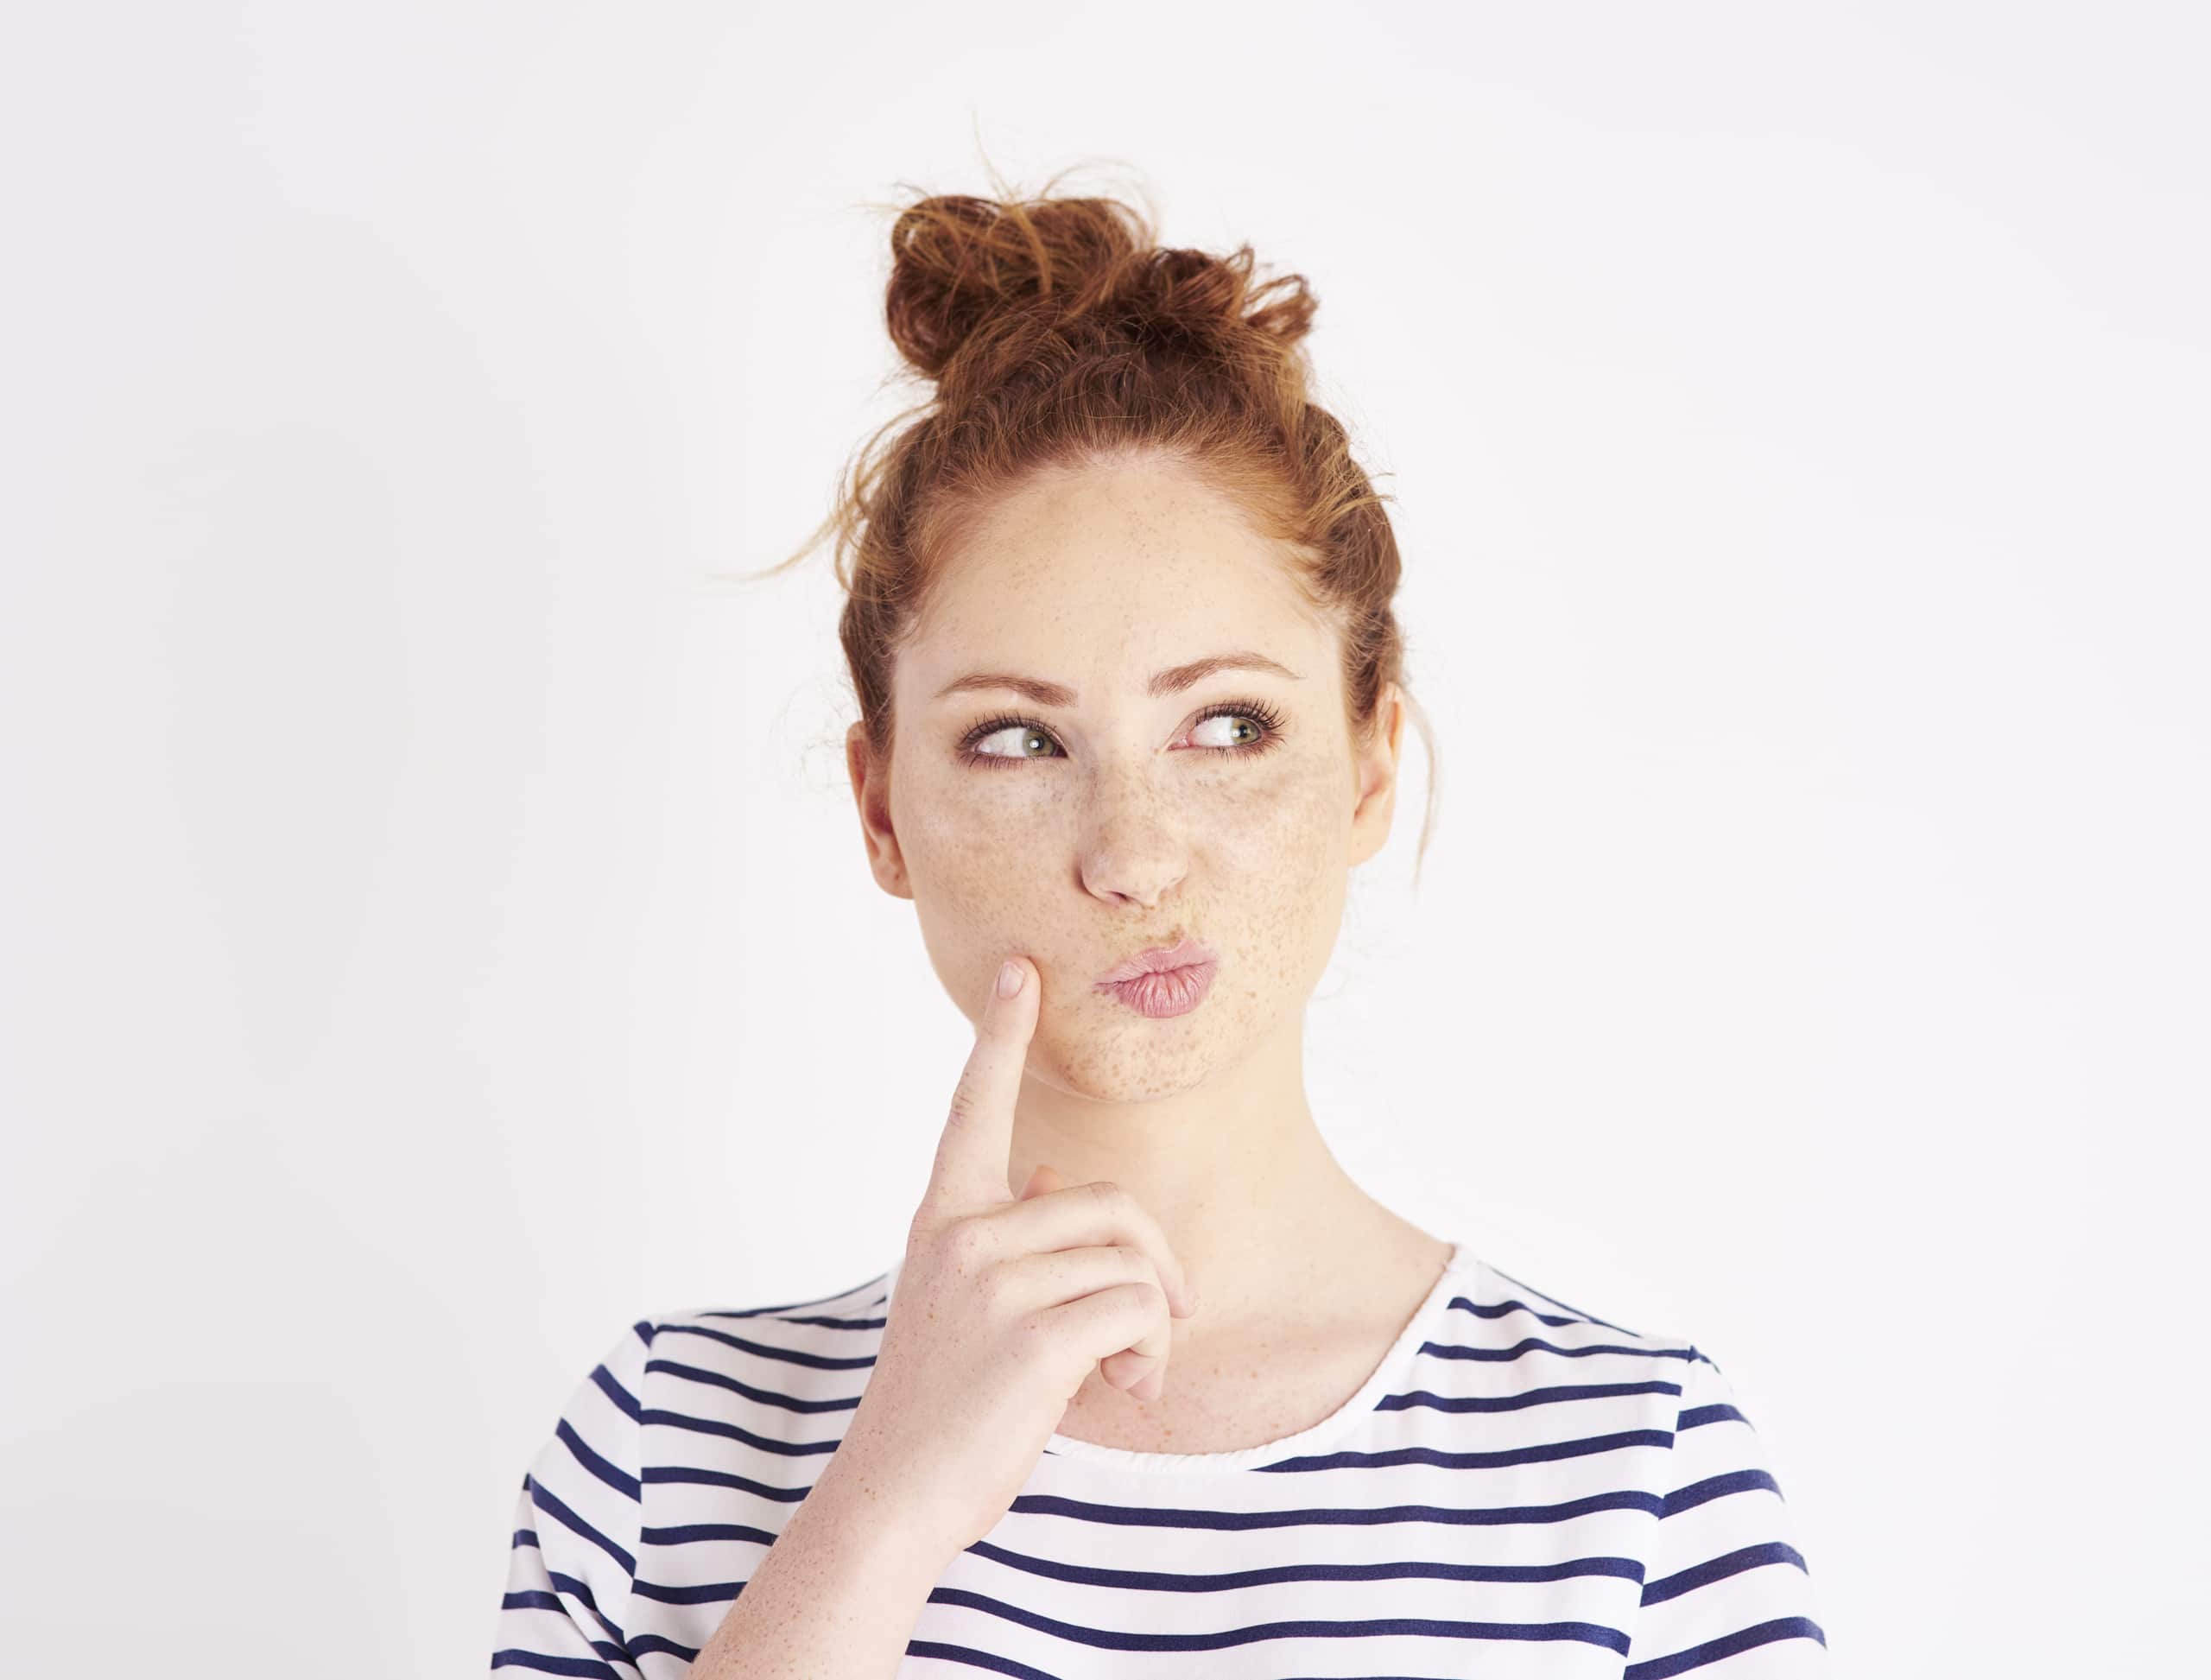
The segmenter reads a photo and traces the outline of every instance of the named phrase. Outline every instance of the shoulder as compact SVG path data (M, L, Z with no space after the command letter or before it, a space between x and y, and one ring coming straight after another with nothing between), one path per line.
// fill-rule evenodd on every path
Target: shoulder
M1680 1672L1760 1646L1761 1675L1824 1677L1827 1652L1808 1563L1796 1544L1793 1517L1768 1455L1727 1375L1707 1347L1683 1334L1631 1327L1559 1300L1511 1275L1484 1265L1473 1282L1471 1304L1508 1344L1544 1350L1544 1379L1567 1383L1569 1368L1617 1395L1641 1386L1650 1397L1641 1427L1613 1439L1644 1449L1627 1479L1651 1521L1639 1562L1644 1571L1640 1613L1626 1674L1638 1680Z
M814 1442L832 1425L839 1435L875 1362L886 1321L890 1272L879 1268L861 1281L822 1295L757 1305L694 1307L656 1314L636 1328L643 1340L632 1354L643 1437L638 1449L647 1466L721 1457L714 1437L758 1443L766 1439Z
M1659 1329L1638 1329L1561 1301L1484 1262L1472 1279L1474 1312L1492 1316L1493 1332L1514 1347L1557 1355L1547 1369L1562 1372L1562 1360L1592 1375L1596 1368L1625 1377L1645 1372L1645 1381L1607 1387L1642 1387L1652 1398L1641 1433L1648 1444L1664 1449L1652 1489L1659 1518L1673 1518L1721 1500L1735 1513L1758 1509L1761 1499L1783 1504L1782 1490L1760 1437L1731 1379L1707 1347L1682 1334ZM1782 1519L1770 1515L1763 1519L1777 1527Z
M1477 1321L1488 1327L1489 1336L1522 1350L1577 1359L1619 1359L1648 1370L1656 1382L1685 1387L1699 1380L1695 1368L1710 1363L1701 1348L1687 1336L1660 1329L1640 1329L1562 1300L1483 1259L1476 1258L1466 1268L1462 1306Z
M633 1499L636 1494L634 1438L641 1417L640 1392L657 1326L649 1319L637 1319L624 1328L575 1385L532 1469L542 1482L565 1481L572 1466L581 1468Z
M863 1368L871 1365L883 1324L890 1272L880 1268L865 1280L829 1294L789 1302L748 1306L691 1307L651 1313L623 1326L573 1388L540 1461L581 1460L612 1475L634 1497L638 1440L674 1385L694 1385L736 1367L762 1368L780 1363L818 1368Z
M659 1314L637 1326L646 1336L651 1356L646 1364L656 1367L692 1356L708 1357L723 1351L772 1359L781 1354L802 1354L856 1336L863 1339L882 1329L894 1271L879 1268L863 1281L830 1293L770 1304L691 1308Z
M1478 1258L1467 1271L1460 1300L1459 1339L1479 1341L1495 1351L1473 1356L1511 1360L1526 1384L1596 1384L1612 1395L1638 1391L1649 1398L1642 1425L1655 1444L1677 1449L1673 1456L1686 1462L1720 1455L1748 1467L1763 1463L1763 1449L1734 1385L1708 1346L1687 1334L1660 1328L1638 1328L1551 1296L1520 1277Z
M608 1652L623 1652L623 1627L635 1575L641 1514L640 1400L655 1326L648 1319L624 1327L573 1388L552 1429L529 1461L516 1499L507 1594L502 1605L501 1651L494 1666L511 1661L543 1667L548 1651L604 1665Z

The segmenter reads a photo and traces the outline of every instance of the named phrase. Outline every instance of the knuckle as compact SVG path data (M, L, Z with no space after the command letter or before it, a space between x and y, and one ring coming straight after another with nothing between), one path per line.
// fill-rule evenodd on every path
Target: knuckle
M1030 1314L1021 1318L1013 1328L1018 1341L1017 1355L1023 1364L1030 1364L1051 1359L1064 1352L1052 1326L1041 1315Z
M955 1220L944 1228L938 1239L939 1251L947 1262L963 1272L977 1269L985 1264L990 1253L991 1236L981 1222L971 1216Z

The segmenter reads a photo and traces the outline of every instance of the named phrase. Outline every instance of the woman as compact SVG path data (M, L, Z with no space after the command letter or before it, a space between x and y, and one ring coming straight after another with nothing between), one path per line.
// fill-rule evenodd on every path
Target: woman
M1149 221L1111 200L924 198L894 228L888 325L936 400L855 479L837 513L843 643L860 707L846 751L869 865L882 890L913 902L933 966L978 1029L901 1260L863 1284L810 1303L641 1320L584 1381L523 1482L493 1666L621 1676L800 1674L1664 1676L1717 1664L1726 1679L1825 1674L1825 1645L1780 1492L1719 1367L1681 1338L1637 1333L1569 1308L1397 1216L1353 1183L1326 1147L1303 1091L1302 1015L1336 938L1349 876L1388 836L1406 712L1392 529L1338 422L1307 400L1303 349L1315 302L1299 276L1253 285L1251 257L1156 249Z

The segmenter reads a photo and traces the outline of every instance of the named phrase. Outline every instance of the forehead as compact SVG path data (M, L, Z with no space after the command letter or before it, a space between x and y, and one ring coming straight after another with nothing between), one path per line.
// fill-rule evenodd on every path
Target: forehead
M1059 472L1031 479L978 520L944 564L922 622L899 657L898 685L928 694L979 659L1074 687L1087 698L1096 683L1127 688L1161 667L1233 647L1254 649L1308 673L1321 655L1327 635L1293 584L1287 552L1252 529L1232 503L1174 466L1126 464Z

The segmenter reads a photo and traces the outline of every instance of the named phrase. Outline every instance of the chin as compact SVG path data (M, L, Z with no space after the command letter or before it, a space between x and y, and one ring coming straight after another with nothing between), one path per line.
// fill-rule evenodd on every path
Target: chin
M1102 1033L1093 1030L1076 1040L1039 1031L1031 1047L1028 1069L1029 1075L1056 1089L1093 1101L1125 1104L1152 1100L1185 1092L1202 1084L1220 1063L1217 1041L1170 1046L1157 1029L1175 1027L1177 1021L1156 1021L1131 1015L1127 1028Z

